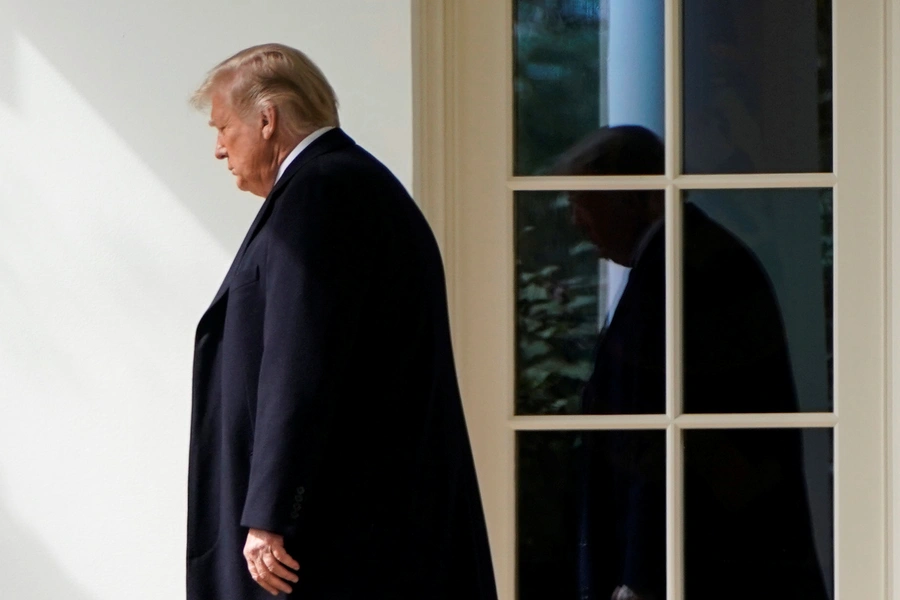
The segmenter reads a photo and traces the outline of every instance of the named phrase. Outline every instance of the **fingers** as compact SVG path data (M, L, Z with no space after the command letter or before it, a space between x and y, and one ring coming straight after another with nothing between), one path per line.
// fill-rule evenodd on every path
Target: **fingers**
M268 586L286 594L290 594L292 592L292 588L288 583L271 571L263 555L256 560L257 571L261 574L262 581L264 581ZM275 562L273 558L270 558L271 562Z
M283 547L277 546L272 549L272 553L277 560L281 563L296 571L299 570L300 566L298 562L289 555Z
M299 579L296 574L290 571L281 564L272 553L265 553L262 558L264 564L272 574L282 579L296 583Z
M248 569L255 582L272 595L277 595L279 591L289 595L292 591L292 587L286 582L298 583L299 579L297 575L288 568L296 570L301 567L298 562L290 556L284 548L282 537L265 531L251 529L248 533L247 541L244 550L244 555L248 565Z
M642 600L642 597L640 596L627 586L623 585L616 588L613 593L611 600Z
M272 595L277 595L278 591L266 582L265 576L260 573L258 567L253 561L249 560L247 562L250 573L254 581L266 591Z

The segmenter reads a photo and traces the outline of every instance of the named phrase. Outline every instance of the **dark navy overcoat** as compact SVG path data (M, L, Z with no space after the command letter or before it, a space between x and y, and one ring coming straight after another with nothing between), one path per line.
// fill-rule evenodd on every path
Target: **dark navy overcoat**
M187 567L187 600L241 600L270 597L250 578L242 552L249 527L284 534L288 551L302 564L292 597L307 599L495 599L496 593L482 507L452 357L444 276L438 249L426 221L396 177L338 128L317 139L293 161L263 204L209 310L203 315L196 332L190 452Z
M794 600L826 600L828 595L815 546L800 429L697 429L684 433L684 541L685 597L691 600ZM798 404L783 320L775 291L761 262L745 244L691 203L684 207L683 287L684 363L683 405L685 413L797 413ZM580 599L607 600L617 586L626 585L646 598L666 598L666 487L664 435L611 432L602 437L584 437L581 453L579 560ZM632 270L622 297L597 349L595 368L584 394L583 412L606 414L664 413L666 396L666 267L665 232L660 228Z

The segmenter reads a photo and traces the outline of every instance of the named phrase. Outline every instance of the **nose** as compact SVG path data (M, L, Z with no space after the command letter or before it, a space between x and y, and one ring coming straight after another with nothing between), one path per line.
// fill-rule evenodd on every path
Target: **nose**
M221 141L217 139L214 152L215 157L220 160L227 158L227 152L224 146Z

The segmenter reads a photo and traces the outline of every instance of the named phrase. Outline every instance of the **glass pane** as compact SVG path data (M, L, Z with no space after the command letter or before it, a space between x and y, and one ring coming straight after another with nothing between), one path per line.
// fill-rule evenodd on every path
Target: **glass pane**
M625 586L647 598L665 599L665 431L594 431L589 432L519 432L517 439L517 482L518 598L525 600L577 598L608 600L617 588Z
M832 168L832 45L831 2L827 0L768 0L764 2L740 0L683 0L683 89L684 173L733 173L830 172Z
M517 314L517 414L625 413L662 413L665 405L665 253L662 191L586 191L578 192L519 192L515 198Z
M685 599L692 600L727 598L734 600L825 600L833 597L833 435L830 429L772 429L766 430L737 430L685 431L684 436L685 466Z
M664 131L664 0L516 0L515 5L514 41L515 145L514 171L516 175L542 174L552 171L559 155L596 129L610 125L641 125L662 136Z
M764 190L707 190L685 192L684 231L684 412L707 413L831 411L833 406L832 299L832 193L830 189L772 189Z

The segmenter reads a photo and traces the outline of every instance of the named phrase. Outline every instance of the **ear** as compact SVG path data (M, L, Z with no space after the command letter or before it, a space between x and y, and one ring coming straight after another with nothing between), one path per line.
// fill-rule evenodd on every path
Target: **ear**
M267 105L261 110L260 115L261 135L264 140L270 140L275 135L278 114L277 113L277 109L271 105Z

